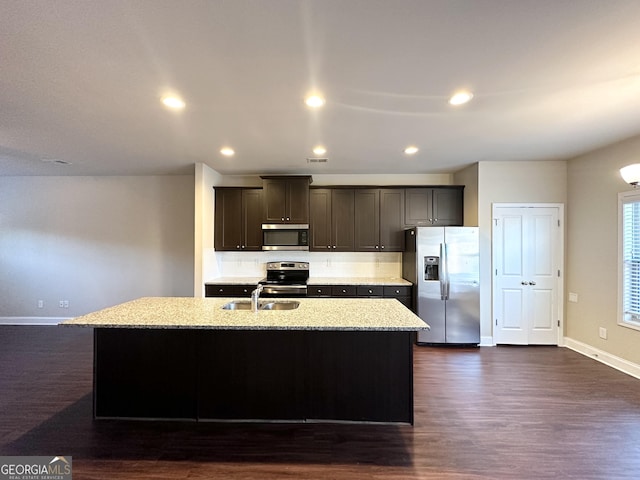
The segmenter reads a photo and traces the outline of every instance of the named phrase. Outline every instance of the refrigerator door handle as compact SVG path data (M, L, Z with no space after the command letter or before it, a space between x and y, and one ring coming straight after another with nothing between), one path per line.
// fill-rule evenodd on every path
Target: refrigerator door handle
M446 247L444 243L440 243L440 270L439 275L441 300L447 300L448 293L447 290L447 282L446 275L447 277L446 268Z
M442 268L441 287L441 291L443 291L442 298L444 300L449 300L450 287L450 283L448 267L448 251L446 243L442 243L440 247L441 249L441 262Z

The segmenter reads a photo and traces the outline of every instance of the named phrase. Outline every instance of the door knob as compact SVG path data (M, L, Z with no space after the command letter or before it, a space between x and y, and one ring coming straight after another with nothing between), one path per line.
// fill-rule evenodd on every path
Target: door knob
M521 285L528 285L528 282L524 281L523 282L522 280Z
M536 285L536 282L535 281L531 281L530 283L529 281L529 285Z

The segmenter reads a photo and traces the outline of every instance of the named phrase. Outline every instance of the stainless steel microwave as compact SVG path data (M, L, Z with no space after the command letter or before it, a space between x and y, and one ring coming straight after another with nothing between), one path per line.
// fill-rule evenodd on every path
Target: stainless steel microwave
M279 250L283 251L290 250L309 250L309 224L262 224L263 239L262 244L262 250Z

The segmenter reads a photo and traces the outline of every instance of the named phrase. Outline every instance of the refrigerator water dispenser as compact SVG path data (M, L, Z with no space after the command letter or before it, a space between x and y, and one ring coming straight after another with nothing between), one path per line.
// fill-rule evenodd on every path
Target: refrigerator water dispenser
M432 280L439 281L439 257L435 256L425 256L424 259L424 266L425 264L424 279L425 281Z

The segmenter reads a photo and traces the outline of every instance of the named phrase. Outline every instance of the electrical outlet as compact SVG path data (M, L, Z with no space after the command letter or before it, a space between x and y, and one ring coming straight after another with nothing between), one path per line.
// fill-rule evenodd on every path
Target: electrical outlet
M63 307L65 308L69 308L69 302L68 300L64 300L63 303Z
M569 302L576 303L578 302L578 295L577 293L569 292L569 299L568 297Z
M607 338L607 329L603 327L600 327L599 330L599 337L606 340Z
M38 308L42 308L44 307L44 303L43 300L38 300L37 305Z
M61 300L59 302L59 308L64 308L64 302L65 301Z

